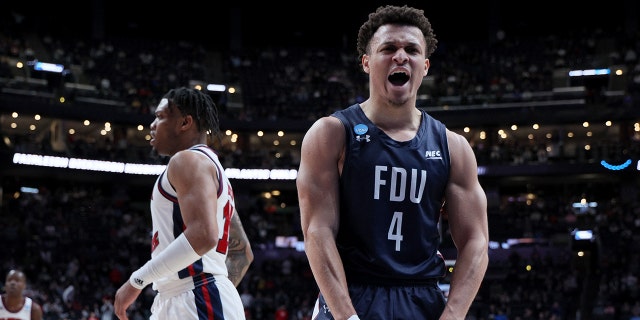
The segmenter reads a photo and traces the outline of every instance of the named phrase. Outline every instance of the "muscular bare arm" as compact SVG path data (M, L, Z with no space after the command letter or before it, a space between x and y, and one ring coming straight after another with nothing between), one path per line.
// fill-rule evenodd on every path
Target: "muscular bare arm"
M215 216L210 213L215 212L217 207L217 191L219 187L217 177L216 168L209 159L198 153L185 150L179 152L172 156L168 164L167 172L169 180L174 187L176 191L184 224L186 228L183 232L196 253L202 255L215 247L218 242L218 227Z
M193 152L183 151L173 156L169 164L169 178L178 193L178 197L184 222L187 227L184 232L195 251L199 254L203 254L216 246L218 241L218 227L214 216L209 213L214 212L217 204L217 193L218 185L216 169L206 157ZM237 286L241 281L254 257L247 237L237 211L234 211L231 220L228 253L226 263L231 281Z
M43 312L41 307L40 304L39 304L34 301L35 302L32 302L31 316L31 320L42 320L43 316Z
M254 258L250 243L237 212L235 210L231 220L231 226L230 228L228 253L226 261L229 278L236 287L240 283L247 271Z
M355 313L349 294L342 262L337 249L335 239L339 225L339 178L344 152L345 133L344 128L338 119L333 117L326 117L320 119L312 125L304 137L301 148L301 161L296 183L297 187L300 207L302 231L304 236L306 253L315 279L335 319L345 319Z
M465 138L455 133L447 131L451 158L451 174L449 183L446 190L446 211L448 216L452 239L457 249L458 254L451 280L451 286L447 304L445 310L440 319L464 319L479 289L488 265L488 244L489 240L487 214L487 204L486 195L478 180L477 173L477 165L474 153Z
M172 156L168 164L167 169L168 177L177 193L183 219L186 228L183 233L195 253L200 256L215 247L218 242L218 229L215 217L211 212L215 212L217 205L217 191L218 185L216 177L216 169L209 160L201 155L188 151L181 151ZM114 312L118 319L125 320L129 319L125 310L135 301L143 290L135 288L128 280L117 290L114 301ZM194 261L180 261L185 267ZM159 255L167 254L167 250Z

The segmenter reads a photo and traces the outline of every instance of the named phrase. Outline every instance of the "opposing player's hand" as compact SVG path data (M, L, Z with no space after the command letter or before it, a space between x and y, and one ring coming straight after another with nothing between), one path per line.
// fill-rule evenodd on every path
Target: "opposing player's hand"
M135 301L140 294L142 290L134 288L131 284L127 281L117 290L114 301L114 308L115 314L119 320L128 320L127 311L128 307Z

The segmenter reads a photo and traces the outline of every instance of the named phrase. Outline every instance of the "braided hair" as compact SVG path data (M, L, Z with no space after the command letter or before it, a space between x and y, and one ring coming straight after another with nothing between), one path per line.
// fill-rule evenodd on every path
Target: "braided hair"
M215 138L220 138L220 127L217 107L212 98L208 95L197 89L184 87L180 87L169 90L163 97L169 100L169 102L181 112L183 116L190 115L194 118L199 132L206 131L208 137L212 140Z
M363 55L368 53L370 41L374 34L380 26L388 24L395 24L411 26L415 26L421 30L426 43L426 56L427 58L436 50L438 42L432 28L430 21L424 15L424 10L413 8L406 5L400 6L387 5L378 7L375 12L369 14L367 21L360 27L357 40L358 62L360 62Z

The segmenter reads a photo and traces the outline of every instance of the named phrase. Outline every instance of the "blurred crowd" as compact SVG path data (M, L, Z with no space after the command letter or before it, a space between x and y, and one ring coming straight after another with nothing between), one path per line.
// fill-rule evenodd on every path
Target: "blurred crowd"
M355 61L355 48L316 48L286 47L248 48L242 53L205 50L201 44L184 41L146 41L138 39L76 39L50 34L26 34L19 28L8 28L0 32L0 83L4 89L14 89L26 92L50 91L66 95L69 101L102 101L115 112L129 114L152 114L160 96L170 88L197 83L220 83L241 88L241 92L235 94L223 93L216 97L223 120L267 122L282 121L309 121L356 102L362 101L367 92L365 75ZM432 58L433 62L419 100L423 107L485 105L503 102L527 102L554 98L540 93L548 93L558 86L585 85L585 80L572 80L565 74L570 70L597 68L618 68L625 71L618 81L589 81L583 97L600 109L621 110L628 108L637 109L640 102L640 35L621 32L614 35L597 30L570 30L562 34L520 39L499 33L493 41L447 42L443 40ZM589 151L569 141L553 141L554 147L545 139L471 141L480 165L496 163L543 163L549 161L595 162L604 159L616 162L617 158L638 155L639 130L632 130L629 122L614 141L595 137ZM68 138L65 153L70 156L131 162L153 163L145 147L141 148L127 141L126 127L113 135L91 140L78 136ZM24 79L44 77L27 67L19 69L13 64L36 60L62 64L68 72L56 87ZM53 153L46 135L11 136L18 152L39 153ZM261 167L263 159L235 156L236 150L220 150L246 167ZM298 164L292 159L285 158L276 164L285 168L295 168ZM557 70L564 70L564 76L558 77ZM78 89L79 84L93 89ZM3 129L3 134L11 135L11 131Z
M490 210L490 234L501 243L490 250L490 267L479 294L470 312L470 319L495 319L500 314L512 319L576 319L576 314L593 314L592 319L628 319L640 313L640 273L637 266L640 261L640 203L637 190L625 190L619 196L599 198L599 205L586 213L576 212L572 198L564 195L541 195L532 202L506 199ZM1 270L17 267L24 269L29 278L29 295L42 304L46 319L96 319L112 319L112 299L116 289L150 253L147 206L148 198L134 198L128 184L48 181L43 180L37 194L25 193L8 198L1 206L0 233ZM318 292L306 259L298 249L276 247L276 236L301 236L297 211L284 215L275 213L261 201L241 193L238 198L242 218L257 257L239 288L244 300L248 319L310 319L310 310ZM149 286L131 310L132 319L146 319L154 293ZM596 234L595 240L582 244L571 241L571 230L589 228ZM443 254L453 247L445 229L443 240ZM519 244L504 245L508 239L531 239ZM287 313L287 317L275 317Z
M227 95L220 96L222 116L240 120L311 120L363 99L367 91L352 48L263 48L239 53L213 53L192 42L146 42L118 39L71 39L49 34L24 34L18 29L0 29L0 76L2 88L64 91L68 88L40 86L19 77L32 76L28 70L17 71L12 61L37 59L67 65L72 71L63 82L86 84L95 89L70 91L71 99L82 96L117 102L120 113L150 114L165 91L197 80L240 85L242 108L237 108ZM502 198L489 209L492 237L498 235L500 244L508 239L535 239L532 243L492 248L488 274L468 317L472 319L574 319L578 318L640 320L640 193L634 180L615 192L600 196L599 206L586 214L577 214L572 206L581 190L540 193L534 201ZM115 291L150 253L148 198L136 197L127 182L103 184L43 179L37 194L25 193L4 196L0 211L0 270L19 267L28 275L29 295L42 305L45 319L114 320L112 300ZM566 34L521 40L502 35L489 42L448 43L443 41L436 53L422 102L427 106L439 106L454 101L460 105L531 100L534 93L554 89L554 70L624 66L627 71L616 107L638 107L640 88L640 35L621 33L615 37L593 30L577 30ZM297 211L278 216L260 200L246 194L237 194L243 221L256 252L256 260L239 287L248 319L311 320L310 310L318 292L304 254L294 249L277 248L274 244L277 236L301 236ZM531 164L551 162L592 162L598 159L618 160L621 155L639 158L638 141L628 136L616 141L600 141L589 154L582 151L569 155L549 154L546 146L525 141L494 142L489 145L473 144L479 164ZM70 155L95 159L158 163L148 155L148 147L140 148L112 141L91 144L71 140ZM12 151L54 154L48 140L27 135L18 137ZM131 319L146 319L155 292L149 286L131 309ZM569 234L576 228L593 228L597 239L579 248ZM601 87L589 87L588 97L593 104L605 100ZM220 156L230 163L239 162L237 153L223 149ZM297 168L297 162L293 159L276 164L283 168ZM263 158L248 162L244 166L264 167ZM444 231L443 250L452 247ZM605 182L593 188L610 188Z
M239 52L214 51L192 41L128 39L119 38L79 39L62 34L49 34L46 29L30 35L21 26L8 23L0 33L0 75L6 87L30 89L38 85L23 79L43 77L27 67L17 70L13 62L39 61L60 64L66 67L61 80L47 88L70 97L81 96L109 100L122 107L122 111L147 114L152 112L161 95L171 88L189 84L191 80L201 83L219 83L242 88L235 99L225 94L218 100L226 116L241 120L315 119L336 109L363 100L367 93L366 76L356 60L355 47L275 47L245 48ZM557 34L522 38L500 31L489 41L440 41L438 49L431 58L432 64L422 92L421 103L426 106L486 104L510 101L531 101L539 98L536 93L552 91L556 87L575 85L578 80L569 80L568 70L619 68L625 72L615 83L592 81L587 86L587 96L593 103L606 98L604 90L623 91L619 103L637 103L640 86L640 40L637 32L628 32L621 28L614 33L607 33L599 29L575 29L559 30ZM81 89L77 86L65 87L63 83L78 84L92 89Z

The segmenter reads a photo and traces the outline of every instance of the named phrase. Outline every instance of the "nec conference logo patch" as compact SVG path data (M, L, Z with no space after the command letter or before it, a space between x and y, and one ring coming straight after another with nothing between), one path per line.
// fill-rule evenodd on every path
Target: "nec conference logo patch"
M441 151L439 150L428 150L426 151L425 152L425 158L428 159L442 159Z

